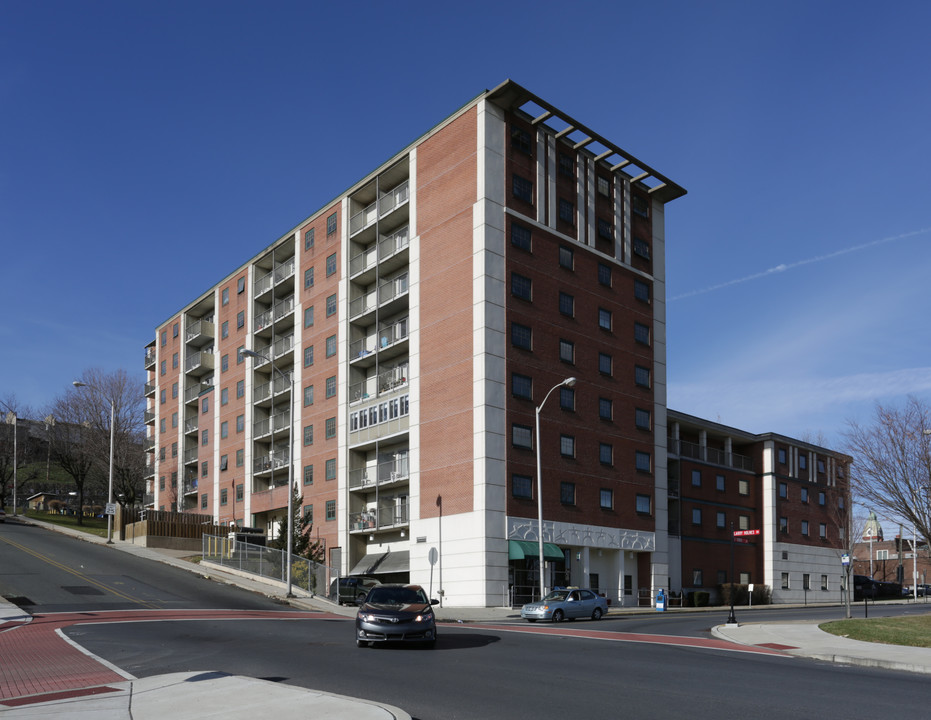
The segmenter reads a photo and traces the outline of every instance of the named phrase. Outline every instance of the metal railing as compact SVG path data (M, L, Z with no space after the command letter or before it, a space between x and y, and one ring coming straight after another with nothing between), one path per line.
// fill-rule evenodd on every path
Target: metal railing
M668 442L669 452L680 456L699 460L718 465L751 471L753 470L753 462L752 458L735 453L686 441L669 438Z

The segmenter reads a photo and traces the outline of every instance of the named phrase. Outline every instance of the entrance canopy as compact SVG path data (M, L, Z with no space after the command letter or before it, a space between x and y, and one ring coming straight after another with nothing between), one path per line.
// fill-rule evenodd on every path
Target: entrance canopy
M519 560L527 558L535 559L539 557L539 546L538 542L525 540L508 539L509 560ZM544 561L561 561L565 560L564 552L555 544L544 542L543 547Z
M402 551L370 553L363 557L350 571L349 575L369 575L386 574L400 572L408 572L410 568L409 550Z

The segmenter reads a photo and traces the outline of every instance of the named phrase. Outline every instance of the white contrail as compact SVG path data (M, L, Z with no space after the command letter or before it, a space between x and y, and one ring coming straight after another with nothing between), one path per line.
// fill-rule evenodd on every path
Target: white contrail
M692 291L669 298L669 302L708 293L731 286L744 283L806 265L824 261L861 250L891 242L931 232L931 228L925 228L898 235L884 238L811 258L798 261L788 264L781 264L763 271L701 289Z

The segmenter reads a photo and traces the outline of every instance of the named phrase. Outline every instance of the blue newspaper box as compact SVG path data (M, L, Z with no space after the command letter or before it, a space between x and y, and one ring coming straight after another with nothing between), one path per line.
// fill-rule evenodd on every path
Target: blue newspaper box
M657 594L655 600L655 604L656 610L661 612L666 610L666 598L664 590L660 589Z

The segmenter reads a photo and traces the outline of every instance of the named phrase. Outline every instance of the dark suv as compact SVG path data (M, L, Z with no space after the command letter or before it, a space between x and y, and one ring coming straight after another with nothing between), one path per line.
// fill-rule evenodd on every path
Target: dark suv
M358 604L364 601L368 593L372 588L381 585L380 581L374 578L365 576L351 576L338 579L338 592L333 592L335 599L338 604Z

